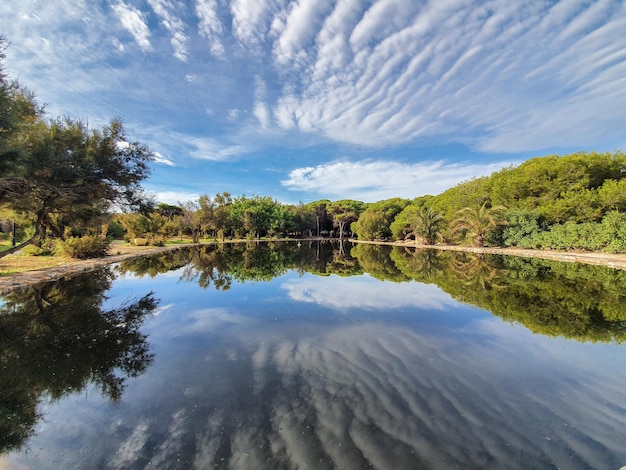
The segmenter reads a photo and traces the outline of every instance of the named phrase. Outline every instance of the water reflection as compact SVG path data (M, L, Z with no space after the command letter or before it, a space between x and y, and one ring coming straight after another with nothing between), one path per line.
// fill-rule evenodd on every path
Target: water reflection
M508 321L517 322L538 333L587 341L621 342L626 339L626 271L603 267L534 259L417 249L406 247L391 247L361 244L353 246L335 243L308 242L308 246L297 247L289 243L252 243L236 245L209 246L199 250L184 250L160 257L127 261L121 264L119 271L153 275L184 266L181 281L197 282L203 289L212 286L218 290L228 290L233 282L267 282L292 270L320 275L336 274L342 277L360 276L366 273L373 278L396 283L418 282L435 285L456 300L482 308ZM337 288L325 293L309 291L309 295L319 295L319 301L339 302L336 298L343 289ZM370 298L375 294L368 290L361 294Z
M157 302L151 294L114 309L102 310L106 290L110 288L113 275L108 268L92 273L32 287L7 295L0 309L0 427L0 453L19 447L31 435L40 416L38 405L44 398L56 401L70 394L79 392L90 384L99 388L102 394L114 402L120 400L128 377L135 377L146 371L152 360L146 336L138 330L144 317L156 308Z
M524 468L618 468L626 463L626 389L623 385L626 271L532 260L360 245L252 243L179 251L163 257L125 262L114 269L127 277L111 285L112 271L34 289L25 300L7 296L0 319L1 336L28 339L2 348L2 385L25 401L13 414L23 413L26 430L17 439L31 438L31 453L12 453L9 461L37 468L55 468L48 457L54 453L66 468ZM156 312L152 296L108 313L102 306L106 291L115 299L131 279L134 286L157 288L165 307L144 322L146 312ZM115 406L95 400L72 401L71 392L91 382L118 401ZM31 437L38 400L48 394L59 403L47 411L46 431ZM75 374L32 360L46 355L77 370ZM114 339L114 354L87 349ZM18 314L26 305L37 314ZM83 324L94 316L99 327ZM51 330L44 318L61 326ZM99 364L89 354L105 356ZM39 346L21 351L22 343ZM92 293L83 300L77 292ZM42 352L57 347L58 353Z

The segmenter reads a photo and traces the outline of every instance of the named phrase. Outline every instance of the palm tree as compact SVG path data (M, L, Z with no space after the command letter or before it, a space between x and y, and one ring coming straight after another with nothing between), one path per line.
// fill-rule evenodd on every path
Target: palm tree
M451 226L453 233L461 234L474 240L474 246L480 247L484 246L485 237L487 233L492 231L507 223L501 218L500 214L505 208L501 206L493 207L487 207L487 201L479 208L467 207L458 211L457 216L452 222Z
M439 212L435 211L430 208L424 208L417 214L412 224L411 225L412 233L415 237L416 243L420 241L424 244L431 245L443 239L439 230L444 217Z

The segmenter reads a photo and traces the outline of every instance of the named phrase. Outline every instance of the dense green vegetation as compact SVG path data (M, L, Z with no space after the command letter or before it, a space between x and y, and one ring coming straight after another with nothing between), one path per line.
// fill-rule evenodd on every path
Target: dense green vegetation
M466 181L438 195L418 197L412 200L396 198L370 203L347 199L334 201L324 199L306 204L291 205L282 203L269 196L233 196L227 192L202 196L196 201L182 201L175 205L160 203L146 196L140 185L148 176L152 153L140 143L129 143L120 120L93 130L80 121L69 119L47 119L31 93L2 73L3 41L0 37L0 232L4 232L4 245L9 230L15 223L17 239L37 246L31 250L34 254L58 251L79 258L99 256L107 251L110 237L125 237L130 243L160 245L174 237L187 235L195 242L203 238L223 240L228 237L250 239L294 237L358 238L364 240L410 240L427 245L443 243L549 249L570 249L618 252L626 252L626 156L620 151L605 153L581 153L533 158L516 167L507 168L488 176ZM0 250L2 257L18 248Z
M617 252L626 252L626 171L626 157L620 152L603 154L589 153L534 158L515 168L507 168L490 176L462 183L436 196L422 196L412 201L396 198L369 204L351 200L332 201L322 200L296 206L283 204L269 197L232 197L226 192L212 198L203 195L198 202L189 201L177 209L183 215L165 220L159 207L149 215L133 214L117 217L130 234L150 240L160 240L184 232L198 236L250 238L289 236L304 237L315 235L340 238L354 236L364 240L414 240L419 244L458 243L479 246L501 246L548 249L570 249ZM131 228L140 220L144 220L141 230Z

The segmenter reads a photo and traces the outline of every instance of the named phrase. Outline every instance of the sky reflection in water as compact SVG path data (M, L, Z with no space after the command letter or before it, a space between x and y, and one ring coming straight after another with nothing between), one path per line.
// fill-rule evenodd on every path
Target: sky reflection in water
M5 456L0 462L13 469L23 465L33 468L390 468L617 468L626 464L625 347L614 344L584 343L534 334L523 326L507 323L483 310L457 302L433 284L382 282L368 275L345 277L289 272L269 282L233 283L228 291L200 288L196 283L179 281L183 268L153 278L128 275L115 281L107 302L113 304L154 290L161 303L155 314L146 320L142 329L147 336L155 360L146 373L130 381L120 403L112 404L92 388L41 408L45 418L37 425L36 434L21 452Z

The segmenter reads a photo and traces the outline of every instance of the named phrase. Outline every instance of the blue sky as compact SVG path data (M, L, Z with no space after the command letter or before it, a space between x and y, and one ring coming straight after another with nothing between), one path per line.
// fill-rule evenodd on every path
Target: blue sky
M537 156L555 153L626 150L626 3L621 0L512 1L508 0L185 0L5 0L0 3L0 32L10 43L4 69L34 91L52 116L80 117L96 127L120 116L130 137L148 145L157 156L152 175L144 186L162 201L173 203L229 190L233 195L270 195L283 202L351 198L369 202L397 196L411 198L425 194L437 194L458 183Z

